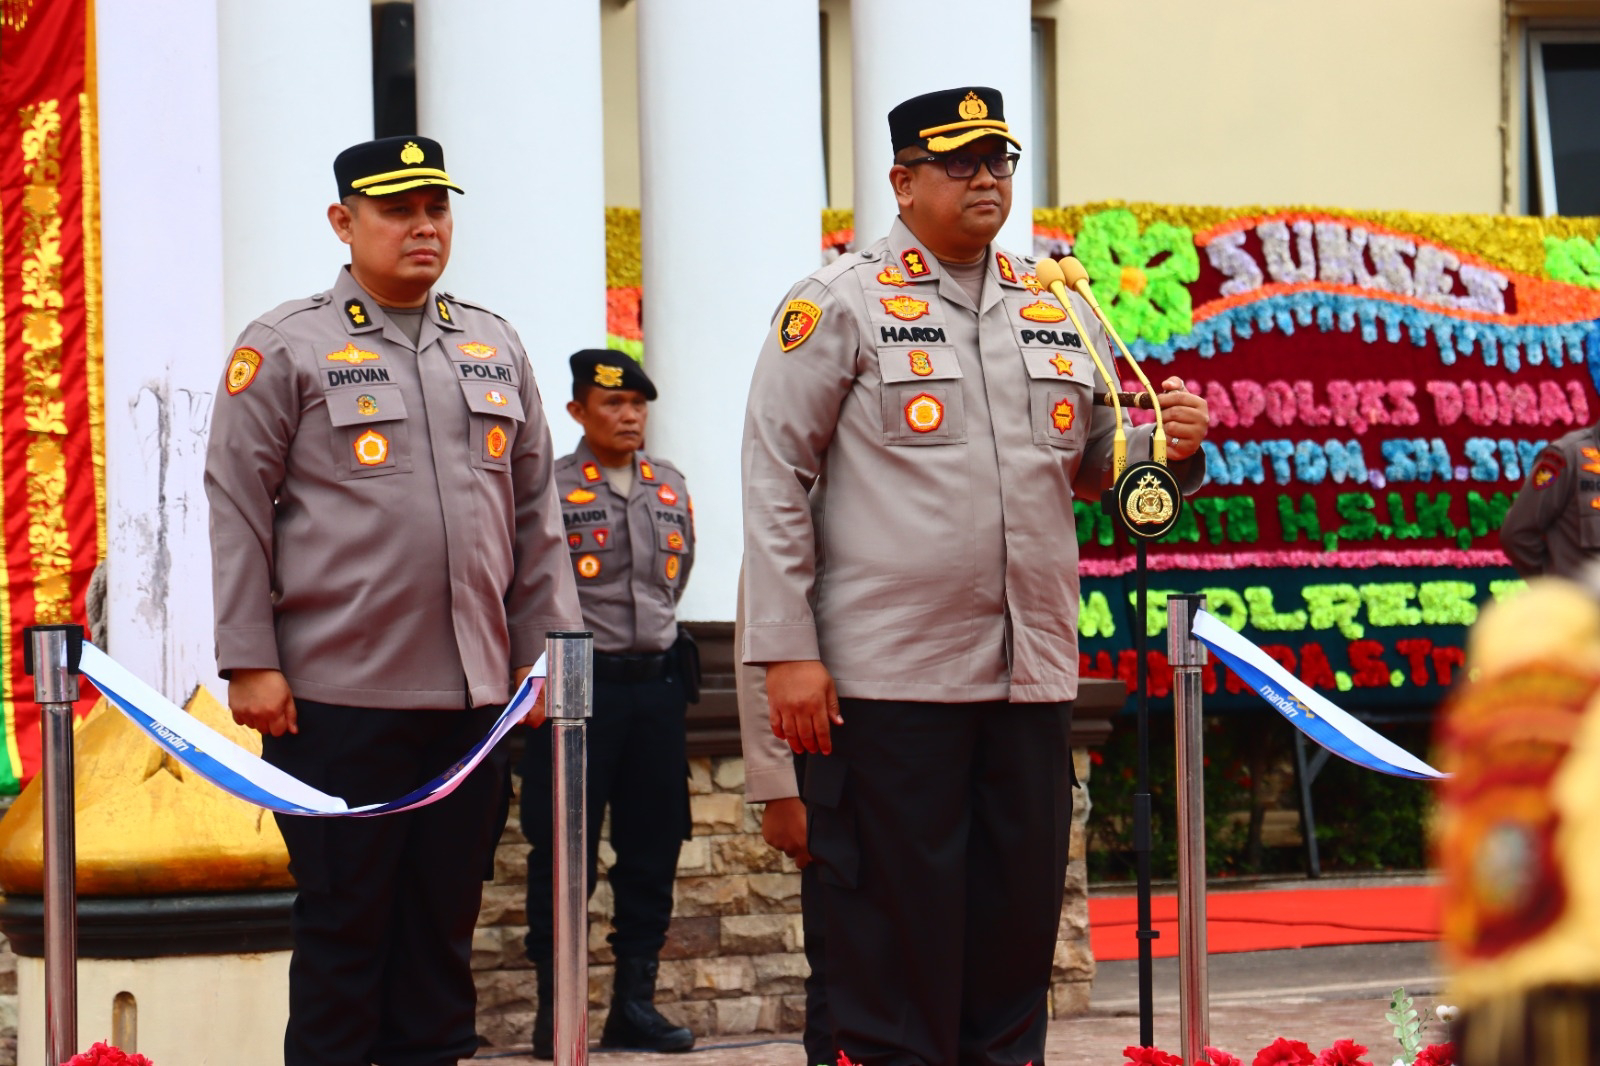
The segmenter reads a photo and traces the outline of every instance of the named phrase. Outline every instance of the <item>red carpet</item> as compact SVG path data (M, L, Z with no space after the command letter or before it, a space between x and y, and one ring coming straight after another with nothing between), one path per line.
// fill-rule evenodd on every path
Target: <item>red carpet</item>
M1300 882L1289 888L1209 892L1207 902L1207 943L1211 954L1345 944L1437 940L1439 933L1439 897L1436 885L1383 885L1368 887L1319 887L1315 882ZM1096 960L1137 959L1137 896L1091 897L1089 903L1091 946ZM1152 926L1162 934L1152 943L1155 958L1178 955L1176 893L1166 892L1152 897Z

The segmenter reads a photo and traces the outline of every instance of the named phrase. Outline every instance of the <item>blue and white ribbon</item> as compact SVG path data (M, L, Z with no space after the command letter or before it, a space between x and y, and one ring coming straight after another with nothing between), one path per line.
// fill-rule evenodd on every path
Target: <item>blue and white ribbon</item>
M430 782L390 802L351 807L342 799L319 791L243 749L170 701L90 643L84 644L80 670L120 710L156 743L180 762L224 791L264 809L296 815L369 817L414 809L439 801L449 795L495 746L533 707L546 675L546 660L542 655L487 735L466 752L458 762Z
M1305 685L1259 648L1205 610L1198 611L1194 619L1191 632L1267 702L1315 743L1357 765L1390 775L1414 779L1443 779L1447 776L1379 734Z

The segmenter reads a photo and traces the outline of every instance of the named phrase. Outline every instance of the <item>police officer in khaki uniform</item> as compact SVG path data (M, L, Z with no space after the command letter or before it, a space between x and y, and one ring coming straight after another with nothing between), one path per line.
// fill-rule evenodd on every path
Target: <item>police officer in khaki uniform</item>
M451 248L450 180L439 144L421 136L356 144L334 160L339 197L327 217L351 257L329 291L281 305L248 325L223 370L207 453L218 662L235 719L262 732L265 759L313 786L357 804L396 799L445 770L482 737L542 649L546 632L581 627L576 589L565 557L548 428L522 343L504 319L434 288ZM470 950L483 885L506 813L506 760L491 755L446 799L414 811L373 818L278 817L297 884L285 1066L436 1066L472 1056L478 1047Z
M572 354L573 391L567 410L584 429L577 450L557 462L555 470L571 563L587 628L594 632L593 716L587 728L588 885L593 892L601 824L608 805L611 813L610 841L616 857L608 873L614 896L613 930L608 938L617 959L611 1008L601 1035L601 1045L682 1053L695 1045L692 1032L663 1018L653 1004L660 951L668 929L679 848L689 831L685 731L686 705L697 682L691 647L679 634L675 612L694 560L693 510L685 480L673 464L643 452L649 404L658 392L639 365L620 352L589 348ZM538 1005L533 1036L535 1057L552 1057L553 1015L550 977L553 948L551 761L550 743L536 734L522 763L521 824L529 841L527 953L537 972Z
M1501 525L1500 540L1506 556L1524 579L1545 575L1575 579L1587 563L1600 556L1600 424L1568 433L1543 449Z
M889 176L901 212L888 237L801 280L781 307L753 374L744 438L745 620L742 660L766 665L772 729L807 757L804 791L809 853L822 881L828 1003L837 1049L870 1066L1043 1062L1048 993L1070 832L1070 721L1078 670L1075 498L1095 498L1111 482L1113 418L1092 399L1100 387L1082 338L1034 277L1032 259L992 245L1009 210L1016 144L993 88L963 87L909 99L888 116L895 157ZM1171 377L1162 384L1173 469L1187 493L1202 483L1206 404ZM1129 432L1135 458L1148 452L1149 426ZM1096 327L1096 348L1111 349Z

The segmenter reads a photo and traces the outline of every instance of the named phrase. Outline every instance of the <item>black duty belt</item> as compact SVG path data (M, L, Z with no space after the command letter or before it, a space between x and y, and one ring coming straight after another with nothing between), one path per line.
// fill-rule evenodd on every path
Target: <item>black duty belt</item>
M626 683L656 680L668 675L674 655L669 651L653 654L618 654L593 652L593 674L595 680L613 683Z

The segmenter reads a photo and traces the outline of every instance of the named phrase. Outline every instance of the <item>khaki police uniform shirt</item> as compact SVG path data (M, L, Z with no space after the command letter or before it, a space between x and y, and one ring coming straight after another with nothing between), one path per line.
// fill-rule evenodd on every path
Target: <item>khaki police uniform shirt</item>
M1097 497L1112 473L1111 409L1091 405L1095 370L1075 329L1052 297L1036 290L1032 260L992 248L978 305L897 220L887 240L839 259L797 285L780 311L754 370L744 436L746 625L741 657L748 663L821 659L844 697L942 702L1071 700L1077 695L1079 589L1073 499ZM1186 493L1204 480L1203 456L1173 466ZM1069 296L1102 355L1110 348L1080 297ZM1130 461L1148 455L1152 428L1130 430Z
M676 608L695 558L692 506L683 475L672 464L637 451L634 456L633 484L625 497L610 484L585 440L575 451L557 462L555 472L570 556L586 627L593 632L595 651L616 654L654 654L667 650L677 637Z
M1600 555L1600 426L1592 426L1569 433L1547 446L1539 457L1502 523L1500 538L1504 552L1523 578L1547 575L1574 578L1589 561Z
M479 306L432 293L415 347L345 269L330 292L282 305L248 325L229 360L215 406L204 477L210 506L218 668L279 668L297 697L341 705L403 709L493 705L509 698L512 670L536 662L548 631L582 626L574 583L564 554L549 432L524 350L510 324Z

